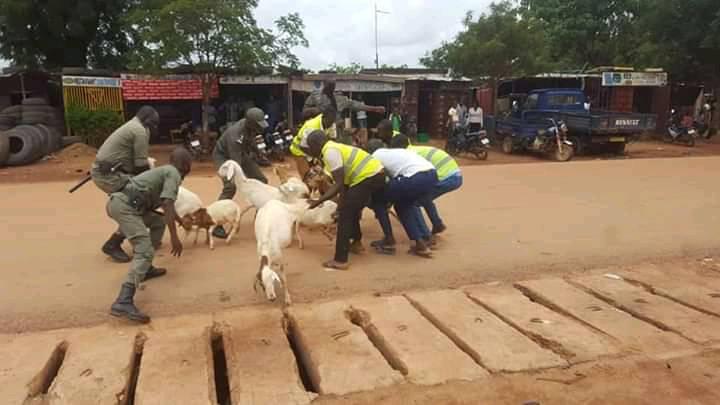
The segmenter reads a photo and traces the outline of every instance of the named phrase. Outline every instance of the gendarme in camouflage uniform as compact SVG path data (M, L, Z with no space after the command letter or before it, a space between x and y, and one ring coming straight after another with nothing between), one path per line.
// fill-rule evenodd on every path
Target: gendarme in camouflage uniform
M111 194L106 207L107 214L118 223L120 231L128 238L133 247L133 257L127 277L116 300L111 307L111 314L117 316L140 322L147 322L151 319L135 307L133 300L137 287L146 280L164 275L167 271L153 266L154 252L160 245L166 225L170 231L172 248L171 253L178 257L182 252L182 245L178 238L175 221L177 217L174 206L183 177L190 172L192 158L185 148L176 148L171 156L171 164L146 171L130 179L122 189ZM153 211L162 206L164 213L164 217Z
M93 181L99 189L108 194L116 192L122 189L133 174L137 174L149 169L148 154L150 134L150 130L156 128L159 121L158 113L151 107L145 106L140 109L135 117L117 129L108 137L100 148L90 171ZM130 258L122 249L121 245L125 238L122 232L116 231L102 247L102 251L117 262L129 262Z

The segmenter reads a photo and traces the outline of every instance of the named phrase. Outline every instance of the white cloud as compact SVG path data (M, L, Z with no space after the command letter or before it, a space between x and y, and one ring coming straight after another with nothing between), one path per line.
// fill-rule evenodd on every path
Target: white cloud
M295 50L303 66L315 70L322 69L333 63L346 65L354 61L368 67L374 67L375 53L374 22L374 2L369 0L297 0L291 3L280 0L260 0L255 15L260 26L271 28L275 19L290 12L298 12L305 23L305 34L310 44L310 48L299 48ZM491 0L377 0L378 9L391 13L378 15L380 64L419 66L419 58L441 44L443 40L450 40L462 27L462 21L467 11L485 12Z

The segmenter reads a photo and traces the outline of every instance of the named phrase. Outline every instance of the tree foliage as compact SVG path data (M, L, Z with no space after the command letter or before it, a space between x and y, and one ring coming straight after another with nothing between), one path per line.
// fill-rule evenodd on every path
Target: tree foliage
M246 73L255 73L283 65L293 68L299 67L299 60L292 52L292 47L309 45L303 34L304 24L296 12L275 20L276 30L269 30L258 26L252 12L257 5L257 0L146 0L144 7L135 9L128 18L129 25L138 32L140 50L135 56L134 67L148 70L170 68L181 66L192 66L196 71L213 72L229 69Z
M67 66L77 67L120 68L125 66L125 56L130 49L133 35L132 30L122 25L121 17L138 2L133 0L0 0L0 16L4 17L0 34L0 55L19 65L52 69Z
M520 12L510 1L490 4L490 11L475 18L472 13L468 13L464 21L464 30L457 34L453 41L444 43L421 59L422 64L431 68L451 68L455 74L473 77L487 77L495 79L511 76L536 73L550 66L543 30L531 21L521 17Z
M631 42L637 32L633 29L637 24L641 3L637 0L616 0L608 1L586 0L522 0L521 9L525 18L538 22L547 36L553 57L557 58L570 67L581 68L586 64L591 66L610 65L623 58L623 54L629 51L625 45Z
M609 1L587 0L510 0L491 5L489 13L481 15L476 21L469 14L464 28L455 39L428 53L420 62L429 67L452 68L457 73L475 77L488 76L495 77L524 74L553 67L560 70L579 70L590 67L614 65L630 66L636 68L659 67L669 71L674 79L713 83L720 88L720 0L615 0Z

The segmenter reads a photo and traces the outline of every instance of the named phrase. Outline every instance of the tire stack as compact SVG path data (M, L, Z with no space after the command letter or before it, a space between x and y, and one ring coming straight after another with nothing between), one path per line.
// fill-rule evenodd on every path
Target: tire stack
M63 144L63 121L58 111L41 98L29 98L24 100L22 105L15 105L0 111L0 167L7 165L14 166L30 164L62 148Z

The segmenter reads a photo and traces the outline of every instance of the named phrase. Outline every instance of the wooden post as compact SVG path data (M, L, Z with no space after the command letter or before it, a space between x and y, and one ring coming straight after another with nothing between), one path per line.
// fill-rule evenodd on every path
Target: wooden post
M293 104L292 75L288 76L287 93L287 120L288 128L293 128L294 124L293 109L294 111Z

